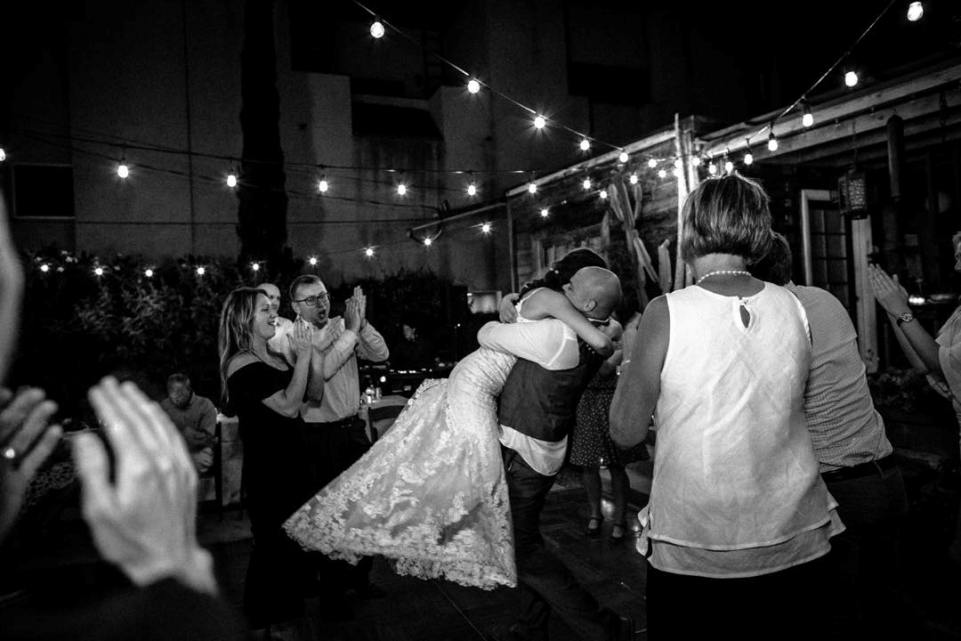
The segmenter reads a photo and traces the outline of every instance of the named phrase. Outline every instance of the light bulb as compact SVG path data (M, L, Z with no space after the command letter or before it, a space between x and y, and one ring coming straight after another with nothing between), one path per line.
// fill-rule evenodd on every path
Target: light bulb
M103 276L104 271L102 267L98 266L93 270L95 275L99 277Z
M711 161L708 166L708 171L711 176L716 176L717 172L717 165L712 161Z
M122 179L126 179L129 175L129 167L124 163L120 163L117 168L117 175Z
M629 180L630 184L635 185L638 183L638 177L636 173L632 173L631 175L630 173Z
M754 159L753 154L749 151L747 151L744 155L743 160L744 164L749 166L753 163Z
M726 160L724 164L724 168L726 173L731 173L733 170L733 162L729 160Z
M491 224L488 222L486 222L481 225L481 229L482 233L487 234L491 233Z
M652 158L648 160L647 165L648 167L652 169L656 168L657 164L657 160L653 158Z
M472 183L467 186L467 187L466 191L469 197L470 196L475 196L477 193L477 189L476 184Z
M772 152L777 151L779 145L778 141L772 130L772 132L769 135L767 145L768 150Z
M589 150L591 145L589 140L585 137L586 138L582 138L579 144L579 148L583 151L585 151L585 152Z
M470 79L467 84L468 92L472 94L476 94L480 91L481 87L480 83L475 79Z
M618 158L619 162L623 164L623 163L627 163L629 159L629 155L626 151L622 151L619 155Z
M318 261L316 257L312 256L308 259L308 263L312 266L316 266Z
M428 237L423 240L423 244L428 247L432 245L432 241L433 242L431 238Z
M251 270L255 272L259 272L260 267L259 263L255 262L254 261L251 265Z
M915 22L922 18L924 11L923 3L919 1L914 1L909 4L907 12L908 21Z
M541 218L545 218L549 217L549 209L545 207L546 208L541 208L540 213Z
M813 126L814 122L813 114L808 110L806 109L802 117L801 121L803 126L807 128Z
M385 34L385 27L379 20L375 20L370 27L370 33L373 38L378 39L382 38Z
M397 185L396 191L398 195L403 196L407 194L407 188L406 184L402 183L401 183Z
M602 189L599 193L599 195L600 199L605 200L607 199L608 195L606 189Z
M375 252L373 247L366 247L364 251L365 257L369 258L373 257Z
M695 154L692 158L692 162L693 166L697 167L701 165L702 164L702 160L700 156L696 155Z
M848 71L844 74L844 82L847 87L853 87L857 85L859 81L858 75L854 70Z
M538 188L536 183L532 182L530 182L527 187L528 191L530 194L534 194L537 192Z
M591 180L588 176L588 178L585 178L582 182L582 186L584 190L589 190L591 187Z
M681 159L680 158L676 158L674 162L674 166L676 169L680 169L683 167L683 163Z
M47 273L50 269L48 264L44 263L40 265L40 271L44 273Z
M206 272L205 267L201 266L196 267L196 274L199 276L204 276Z
M144 276L148 278L152 278L154 274L154 271L150 268L148 268L144 270Z
M663 179L666 178L667 174L666 169L665 171L663 168L659 170L657 174L659 178Z
M327 179L324 178L318 181L318 191L321 193L326 193L329 189L329 183Z
M1 162L5 161L7 156L5 151L1 146L0 149L0 162Z
M235 174L229 174L226 179L226 183L228 187L232 188L236 187L237 183L237 178Z
M546 119L540 115L536 115L533 121L534 127L537 129L543 129L546 125Z

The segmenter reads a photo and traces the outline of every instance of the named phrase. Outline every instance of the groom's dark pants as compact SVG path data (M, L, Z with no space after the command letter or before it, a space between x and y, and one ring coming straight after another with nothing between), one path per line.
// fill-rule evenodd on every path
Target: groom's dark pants
M516 451L502 446L502 456L509 489L510 509L513 522L521 613L517 627L533 641L547 640L549 616L553 609L582 639L605 641L611 638L617 616L611 611L600 607L595 598L583 588L567 567L545 547L540 531L540 516L548 493L556 477L542 475L532 469Z

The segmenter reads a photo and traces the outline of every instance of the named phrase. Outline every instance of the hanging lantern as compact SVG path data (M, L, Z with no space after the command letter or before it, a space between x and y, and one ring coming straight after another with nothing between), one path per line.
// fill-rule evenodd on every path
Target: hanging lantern
M866 178L865 173L854 166L839 178L838 185L840 213L854 219L862 219L868 217L867 201Z

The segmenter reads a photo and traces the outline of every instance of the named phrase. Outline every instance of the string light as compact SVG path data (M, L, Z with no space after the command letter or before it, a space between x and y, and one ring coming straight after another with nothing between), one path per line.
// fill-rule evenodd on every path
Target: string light
M102 267L98 266L94 268L93 273L98 277L102 277L104 273L104 271Z
M591 188L592 183L590 178L586 177L582 182L582 186L584 190L590 190Z
M486 222L481 225L481 229L482 233L487 234L491 233L491 224L488 222Z
M533 181L529 183L527 189L530 194L536 194L538 190L537 184Z
M401 196L405 196L406 195L408 190L406 184L404 183L399 183L396 188L396 193Z
M607 189L603 189L599 192L599 196L601 200L606 200L608 196Z
M39 268L41 272L45 273L49 272L49 265L45 263L42 263Z
M432 244L432 239L428 237L427 237L423 239L423 243L426 247L430 247Z
M7 156L6 152L5 152L4 148L0 147L0 162L4 162L6 160Z
M129 168L127 164L121 161L117 168L117 175L122 179L126 179L129 175Z
M580 140L579 146L580 150L585 152L590 150L591 145L589 140L585 137Z
M693 166L697 167L701 165L702 164L702 160L700 156L695 154L692 158L692 162Z
M725 161L724 166L725 172L729 174L732 172L734 167L733 162L728 159L728 160Z
M625 151L621 151L621 152L618 157L619 162L623 164L628 162L629 158L629 154Z
M154 273L153 269L149 268L148 268L144 270L144 276L147 278L152 278L154 274Z
M809 105L805 102L801 121L803 126L807 128L813 126L814 122L814 118Z
M466 192L468 196L472 197L477 195L477 187L475 183L471 182L466 188Z
M638 177L636 173L631 173L629 177L629 181L631 185L636 185L638 182Z
M540 216L543 218L548 218L550 213L549 209L545 207L540 209Z
M659 170L657 174L660 179L663 179L667 177L667 172L663 168Z
M315 256L311 256L308 260L308 262L312 267L316 266L318 261L316 257Z
M237 185L237 178L235 174L231 173L226 177L226 183L229 188L235 188Z
M364 254L367 258L371 258L375 255L375 251L373 247L368 247L364 249Z
M539 130L544 128L547 123L546 119L541 115L538 114L534 117L533 124L535 128Z
M373 38L378 39L382 38L386 32L384 25L379 20L375 20L370 27L370 34Z
M657 160L653 158L650 158L647 162L647 166L652 169L656 168L657 166Z
M774 132L774 123L771 123L770 130L767 143L767 147L770 152L773 152L777 151L779 144Z
M846 86L850 88L854 87L858 84L859 80L858 74L852 70L847 70L844 75L844 81Z
M205 267L201 266L198 266L195 271L198 277L199 276L204 276L206 272Z
M480 82L473 78L468 81L467 85L467 89L470 94L476 94L480 92L481 86Z
M922 18L924 11L923 3L919 1L914 1L909 4L907 12L907 19L912 22L916 22Z
M708 173L712 176L716 176L718 170L717 166L713 160L711 160L708 165Z
M253 262L251 265L251 269L254 273L259 272L260 268L260 266L258 262Z
M746 166L750 166L753 163L754 159L753 155L751 151L749 139L746 142L746 151L743 157L743 161Z
M329 188L329 181L324 177L319 180L318 185L318 192L323 194L328 192Z

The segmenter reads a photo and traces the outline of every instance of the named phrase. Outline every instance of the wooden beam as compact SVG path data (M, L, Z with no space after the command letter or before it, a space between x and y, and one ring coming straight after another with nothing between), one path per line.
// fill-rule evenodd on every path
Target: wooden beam
M809 130L802 125L800 112L787 116L774 126L780 145L776 152L766 152L767 124L752 124L747 122L698 138L707 147L702 151L712 157L723 156L726 151L735 152L747 148L746 137L752 136L751 145L756 158L760 159L759 154L762 150L770 157L791 153L784 148L795 134L799 139L815 135L825 137L825 131L832 131L834 121L845 120L864 112L875 111L879 107L902 101L914 95L933 92L941 88L950 89L951 97L956 99L957 89L949 85L961 81L961 64L956 64L912 79L883 87L840 102L818 106L814 105L812 111L816 122L826 124ZM758 133L763 131L763 139ZM934 102L939 101L935 95Z

